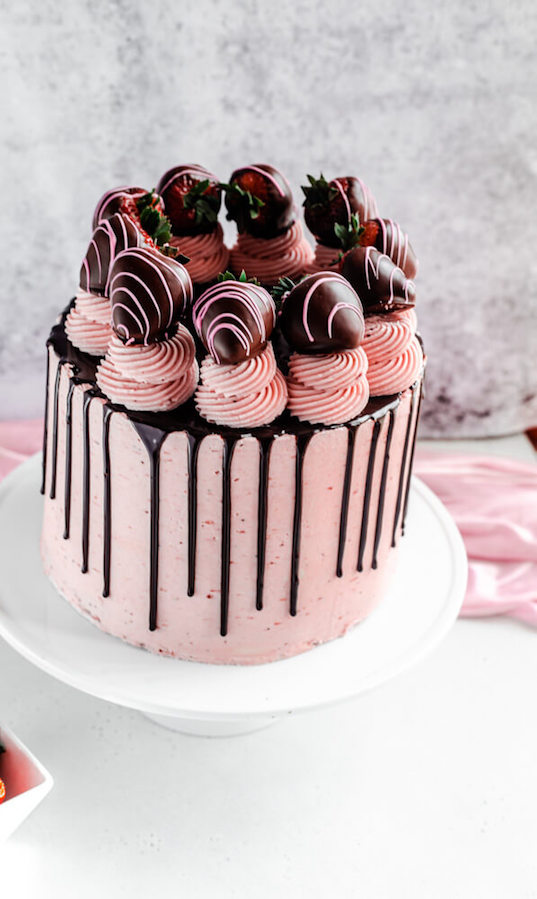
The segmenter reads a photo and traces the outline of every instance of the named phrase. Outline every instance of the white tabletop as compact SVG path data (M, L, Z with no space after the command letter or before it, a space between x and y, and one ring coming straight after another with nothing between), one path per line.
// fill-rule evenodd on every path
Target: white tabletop
M299 715L251 735L225 739L189 737L158 728L140 715L77 692L31 666L0 640L0 720L20 735L56 778L54 790L0 852L0 891L9 886L16 899L76 899L153 897L159 888L186 899L252 899L318 897L381 899L526 899L537 896L536 812L537 798L537 633L510 620L459 621L439 649L417 668L356 701L326 710ZM529 460L536 457L524 437L490 441L433 442L426 447L486 453L493 452Z

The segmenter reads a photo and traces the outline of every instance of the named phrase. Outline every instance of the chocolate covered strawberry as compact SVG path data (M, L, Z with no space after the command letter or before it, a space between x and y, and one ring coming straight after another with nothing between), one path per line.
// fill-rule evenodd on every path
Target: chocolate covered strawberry
M382 253L388 255L394 263L403 271L407 278L414 279L418 270L418 260L406 233L402 231L400 225L392 219L375 218L364 222L358 241L360 246L373 246Z
M236 222L240 234L246 232L255 237L269 239L284 233L291 227L295 218L292 193L289 183L278 170L267 164L257 164L243 167L234 171L228 184L221 185L225 191L225 203L228 214L227 218Z
M346 253L341 262L341 273L349 282L359 296L366 314L377 314L412 308L416 301L416 291L414 283L407 278L403 270L395 265L390 257L371 246L364 247L358 246Z
M359 178L352 176L339 177L327 182L322 173L318 179L308 174L309 185L301 187L304 193L305 222L316 240L330 247L339 247L340 243L336 231L336 225L347 227L351 221L352 214L356 214L360 223L377 214L376 202L368 187Z
M354 349L358 347L364 335L364 317L359 297L347 280L337 273L331 272L319 272L305 278L294 287L289 279L282 279L280 286L283 290L281 311L279 317L279 326L288 344L296 351L303 354L324 354ZM280 291L276 288L276 296Z
M231 272L225 272L220 278L217 284L207 289L196 301L193 308L193 323L199 338L209 353L217 363L234 365L256 356L263 351L272 332L275 322L275 308L271 295L254 279L248 279L243 271L237 279Z
M217 177L201 166L196 164L180 165L170 169L161 178L156 189L158 194L162 197L167 217L169 218L174 235L181 236L209 233L216 227L218 214L221 203L221 189Z

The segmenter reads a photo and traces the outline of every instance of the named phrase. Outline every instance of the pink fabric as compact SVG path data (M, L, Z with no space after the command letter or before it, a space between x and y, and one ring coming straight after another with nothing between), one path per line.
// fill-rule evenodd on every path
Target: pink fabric
M508 615L537 628L537 465L522 463L499 457L444 454L417 450L414 472L439 496L453 516L463 536L470 562L468 588L461 615L468 617ZM42 448L42 419L28 421L0 422L0 479L28 457Z
M469 559L469 578L467 591L461 615L475 617L506 614L537 628L537 465L522 463L499 457L443 454L417 451L414 471L441 499L453 516L463 537Z

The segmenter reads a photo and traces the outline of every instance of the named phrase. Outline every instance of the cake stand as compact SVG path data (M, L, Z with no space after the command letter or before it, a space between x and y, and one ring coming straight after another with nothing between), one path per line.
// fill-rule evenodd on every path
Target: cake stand
M39 492L40 456L33 457L13 472L0 485L0 634L19 653L46 672L77 689L116 704L136 709L160 724L192 735L219 736L245 733L265 726L289 714L323 707L352 698L391 679L420 660L442 640L458 615L464 596L467 574L466 556L462 540L449 514L431 491L417 479L413 479L407 527L392 588L377 610L365 621L341 638L287 660L252 666L225 666L183 661L155 655L107 635L79 614L57 593L42 571L39 549L42 503Z

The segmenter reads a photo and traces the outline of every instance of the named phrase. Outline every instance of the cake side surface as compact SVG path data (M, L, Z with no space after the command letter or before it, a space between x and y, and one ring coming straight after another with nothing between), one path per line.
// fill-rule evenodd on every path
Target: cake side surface
M224 436L216 431L199 434L192 428L165 431L133 420L73 373L73 365L49 346L49 393L42 554L46 572L63 596L104 630L135 645L181 658L219 663L260 663L290 656L341 635L371 612L388 589L402 524L422 381L398 396L389 398L355 424L325 429L300 427L299 432Z

